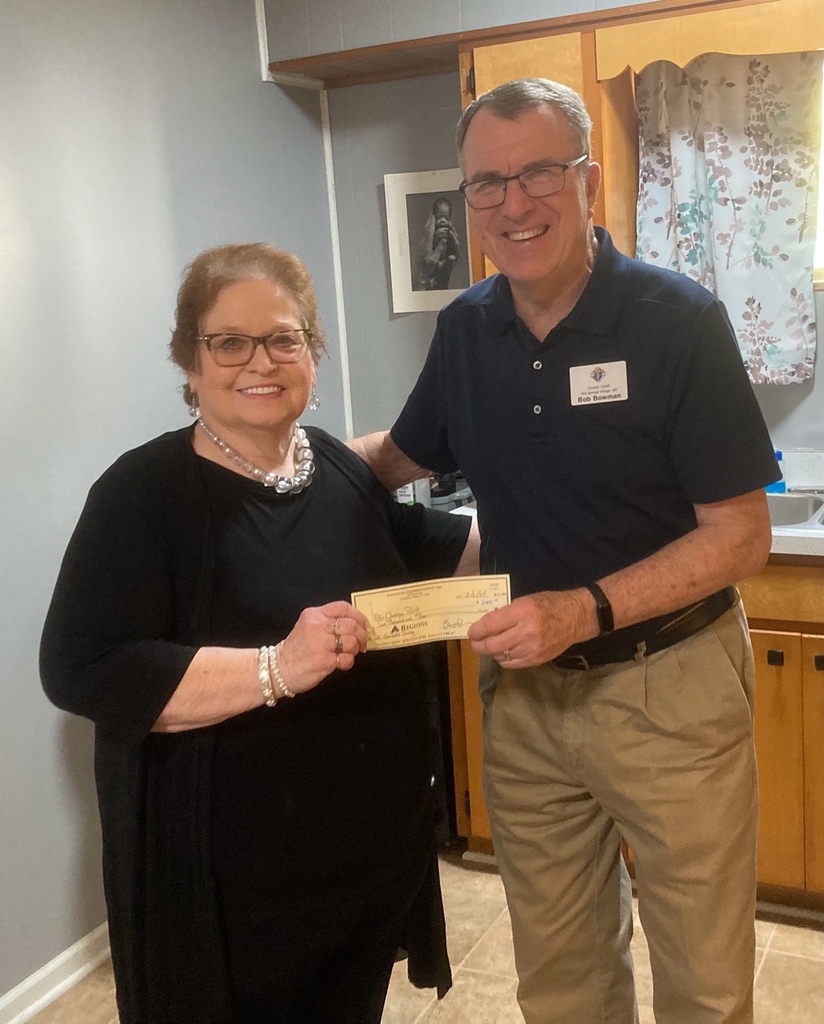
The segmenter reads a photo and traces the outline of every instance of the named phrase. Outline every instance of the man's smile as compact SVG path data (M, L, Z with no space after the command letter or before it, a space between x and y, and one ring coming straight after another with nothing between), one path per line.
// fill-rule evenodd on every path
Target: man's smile
M502 233L508 240L517 242L522 241L526 241L542 235L548 231L548 225L544 225L532 229L519 231L507 232Z

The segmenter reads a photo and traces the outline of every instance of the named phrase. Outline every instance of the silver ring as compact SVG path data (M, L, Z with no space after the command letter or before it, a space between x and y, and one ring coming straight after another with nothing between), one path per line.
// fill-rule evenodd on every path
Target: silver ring
M343 644L342 637L336 633L335 636L335 648L334 648L336 655L337 655L343 651Z
M336 668L340 669L340 664L339 655L340 654L336 653Z
M501 656L502 660L509 660L511 657L511 650L507 649L503 651Z

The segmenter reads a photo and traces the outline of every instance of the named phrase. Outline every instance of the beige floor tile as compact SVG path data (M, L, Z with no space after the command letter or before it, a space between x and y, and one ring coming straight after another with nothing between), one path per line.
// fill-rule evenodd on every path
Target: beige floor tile
M824 960L824 931L795 925L778 923L775 928L770 945L770 951L788 953L820 960Z
M447 943L453 968L459 966L499 917L507 905L499 874L451 860L441 859L441 880L447 928Z
M381 1024L414 1024L427 1006L435 1001L436 995L434 989L418 989L409 982L407 975L407 965L405 960L396 964L392 975Z
M459 969L455 974L455 985L443 1000L434 1004L421 1018L420 1024L523 1024L523 1017L517 1005L516 994L517 982L513 979L481 974Z
M515 966L511 923L508 912L504 911L495 923L486 933L472 952L466 959L463 966L468 969L485 973L517 978L517 974Z
M775 926L774 922L764 920L756 919L755 924L756 948L766 948L770 938L774 932Z
M824 1018L824 971L819 961L776 952L770 949L766 954L755 987L755 1024L820 1024Z
M502 880L497 871L493 868L464 861L454 855L450 854L439 858L441 884L445 900L458 894L462 897L469 895L497 901L502 910L506 903Z
M111 968L111 962L107 960L71 989L33 1018L31 1024L111 1024L112 1020L117 1020L117 1012Z

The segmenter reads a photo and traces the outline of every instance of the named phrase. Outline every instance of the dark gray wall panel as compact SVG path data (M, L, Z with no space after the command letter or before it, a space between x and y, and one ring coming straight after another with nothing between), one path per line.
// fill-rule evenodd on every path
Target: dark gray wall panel
M330 118L332 130L355 434L390 427L423 365L436 318L436 313L393 314L392 310L387 245L383 174L455 168L454 129L460 113L458 74L330 91Z

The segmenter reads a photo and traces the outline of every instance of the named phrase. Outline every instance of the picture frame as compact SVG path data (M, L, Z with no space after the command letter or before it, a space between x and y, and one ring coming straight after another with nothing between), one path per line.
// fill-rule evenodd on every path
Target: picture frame
M460 168L442 170L385 175L384 179L393 312L398 313L439 310L463 292L471 283L467 205L459 188L461 180Z

